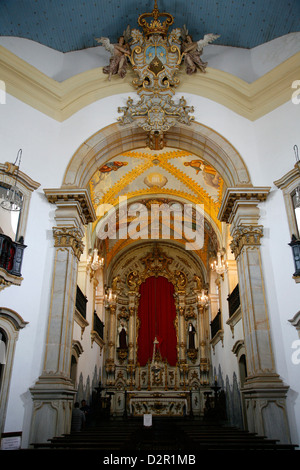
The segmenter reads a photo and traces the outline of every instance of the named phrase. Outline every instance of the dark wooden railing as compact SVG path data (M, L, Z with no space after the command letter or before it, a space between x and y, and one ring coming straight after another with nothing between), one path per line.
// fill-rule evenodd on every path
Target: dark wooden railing
M238 283L237 285L229 295L227 298L229 311L229 317L231 317L236 311L239 308L240 304L239 285Z
M78 286L77 285L76 304L76 308L85 320L86 318L86 305L88 301L86 297Z
M0 233L0 268L4 269L8 273L14 276L21 277L21 270L23 258L23 252L26 247L23 243L13 241L9 236Z
M101 320L97 315L95 311L94 314L94 326L93 330L97 332L101 339L103 339L104 335L104 324Z
M219 309L217 314L213 320L212 320L210 324L211 330L211 338L212 338L216 335L218 331L222 329L221 318L221 313L220 309Z

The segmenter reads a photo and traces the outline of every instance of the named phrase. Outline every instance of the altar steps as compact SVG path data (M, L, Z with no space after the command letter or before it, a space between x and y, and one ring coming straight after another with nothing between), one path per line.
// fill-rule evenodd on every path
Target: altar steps
M152 427L147 428L142 425L141 419L111 420L104 422L99 425L88 428L80 432L50 439L47 443L32 443L33 449L77 450L92 450L124 452L140 451L149 452L194 452L212 450L295 450L295 445L284 445L275 440L266 438L237 428L218 425L209 425L198 420L184 420L161 418L153 418Z

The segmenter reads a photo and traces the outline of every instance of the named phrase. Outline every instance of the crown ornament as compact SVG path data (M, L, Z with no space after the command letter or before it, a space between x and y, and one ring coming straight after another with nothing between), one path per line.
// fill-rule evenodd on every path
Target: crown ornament
M167 36L168 28L174 23L174 18L171 14L164 12L159 12L157 5L157 0L155 0L154 8L152 13L144 13L140 15L138 19L138 23L142 28L146 37L148 37L154 34L158 34L163 36ZM162 22L158 19L161 17L166 17L165 21ZM151 18L152 16L153 20L149 23L147 22L147 18Z

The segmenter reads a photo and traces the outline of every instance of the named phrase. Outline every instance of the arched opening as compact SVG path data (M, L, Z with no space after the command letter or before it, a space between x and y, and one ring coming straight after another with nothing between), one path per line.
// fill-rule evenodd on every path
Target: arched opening
M231 259L231 268L235 263L229 247L229 229L217 218L225 190L229 187L252 187L248 171L240 155L230 143L215 131L195 121L189 128L179 124L166 133L167 147L160 151L151 151L144 147L145 133L129 125L125 129L117 124L111 125L88 138L73 156L65 174L61 191L67 192L77 188L87 188L96 214L96 220L89 225L85 235L86 247L80 261L82 265L86 262L97 284L94 291L96 313L105 326L104 339L107 345L103 358L103 383L115 394L112 398L112 411L118 414L118 402L123 413L124 396L115 392L115 383L120 389L130 384L130 391L151 387L151 374L146 367L153 355L153 341L157 332L150 335L157 312L151 302L155 296L152 285L146 309L144 305L145 293L143 289L150 284L151 275L147 279L137 278L130 287L127 281L129 275L137 271L139 275L146 269L141 259L153 252L153 241L157 240L159 248L165 255L174 259L174 278L179 279L175 271L184 273L187 284L182 290L176 286L173 294L174 306L171 330L174 342L162 355L173 369L167 370L164 387L185 387L190 382L196 390L200 385L209 386L211 379L210 323L218 319L222 302L222 284L218 274L211 272L211 264L221 252L223 259ZM171 237L154 236L149 215L153 206L169 206L174 203L183 207L189 203L193 208L200 204L203 208L203 245L190 253L186 250L187 236L178 237L178 226L171 220ZM198 405L197 414L203 412L204 397L197 392L195 399ZM222 321L217 328L216 342L222 339ZM158 279L158 275L169 284L169 280L159 271L152 279ZM103 267L96 270L96 259L103 259ZM153 321L144 329L144 316ZM190 220L191 227L195 226L197 219L193 215ZM163 231L164 221L160 219L158 230ZM100 225L107 224L99 237ZM159 348L163 349L164 333ZM171 384L168 375L174 377ZM187 360L188 368L182 366ZM200 366L200 374L195 372Z
M245 382L245 380L247 376L247 369L246 358L245 354L242 354L239 359L239 369L240 375L241 387L243 387Z
M0 328L0 392L1 394L1 390L3 381L4 373L4 369L6 364L7 344L7 338L6 334L4 330Z
M5 421L9 388L14 359L16 343L19 335L19 331L26 326L27 323L13 310L2 307L0 309L0 432L2 432Z

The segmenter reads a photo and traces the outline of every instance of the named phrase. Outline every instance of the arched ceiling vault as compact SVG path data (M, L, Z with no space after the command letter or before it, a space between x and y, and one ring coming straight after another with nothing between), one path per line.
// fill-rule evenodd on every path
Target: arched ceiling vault
M214 236L216 243L212 244L214 251L222 247L222 224L218 218L218 214L225 189L229 187L248 187L252 185L248 171L241 157L235 148L216 131L194 121L191 126L176 125L166 135L166 147L158 152L145 147L145 133L131 125L123 127L118 124L110 125L93 135L83 143L73 156L66 171L62 189L87 188L90 194L97 218L93 225L91 237L91 247L97 244L97 225L103 214L103 208L110 207L119 210L120 197L125 198L128 205L145 203L155 199L160 203L170 204L176 202L203 206L207 228L205 232L203 251L198 253L204 265L207 260L208 245ZM133 240L121 240L117 241L105 240L105 249L108 263L121 251L131 244ZM183 238L178 244L186 242Z

